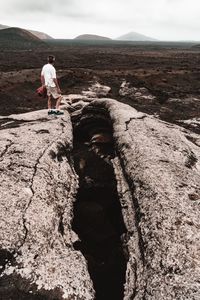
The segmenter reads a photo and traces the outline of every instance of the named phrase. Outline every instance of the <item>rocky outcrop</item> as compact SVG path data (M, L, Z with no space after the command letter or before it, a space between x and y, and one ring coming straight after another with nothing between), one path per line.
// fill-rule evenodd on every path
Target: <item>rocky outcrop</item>
M129 252L129 260L127 266L127 275L125 289L125 299L198 299L200 295L200 286L199 281L200 275L200 260L198 248L200 235L199 226L200 180L200 161L199 136L176 126L163 122L144 114L138 112L130 107L111 100L102 100L91 103L95 107L103 107L108 110L113 123L113 128L118 157L114 162L124 218L129 234L129 238L127 244Z
M199 133L200 131L200 118L192 118L194 119L182 120L178 120L178 123L185 126L185 127L190 129L197 133Z
M0 230L1 265L2 269L0 295L2 299L94 299L93 284L90 277L94 269L95 261L91 250L78 248L79 238L72 228L72 223L74 212L74 204L81 199L79 185L84 181L84 187L99 187L104 180L109 185L108 172L115 173L117 194L116 201L120 201L121 211L126 230L119 231L121 243L119 247L123 250L127 265L124 283L124 299L160 299L199 299L200 295L199 233L200 173L200 139L198 135L180 127L159 120L111 99L98 99L87 104L84 98L76 111L77 102L66 108L72 112L74 133L78 139L78 166L80 170L79 179L75 171L72 156L72 127L67 110L64 117L46 117L46 112L42 111L21 115L6 117L1 132L1 192L0 211L1 215ZM85 168L93 155L103 167L105 175L99 176L96 162ZM106 145L113 138L112 149L108 149ZM93 204L94 208L102 213L102 208ZM88 228L87 237L92 233ZM111 256L110 252L106 255L107 259ZM74 227L81 228L81 223ZM92 169L96 175L92 176ZM84 228L81 234L85 235ZM85 215L89 213L84 209ZM103 299L108 299L105 294ZM103 260L105 266L105 256ZM101 146L102 141L105 145Z
M96 82L90 87L89 87L88 91L84 91L81 93L87 97L87 99L90 98L99 98L107 96L111 89L110 87L103 85L99 84L101 83Z
M1 219L0 226L1 268L2 274L1 278L0 299L73 299L93 299L93 291L92 284L87 271L86 263L81 254L73 249L73 243L78 237L71 231L71 222L73 215L73 206L74 196L77 188L78 180L71 163L70 154L72 146L72 130L69 115L65 112L65 117L53 118L47 118L46 110L22 115L10 116L10 126L19 126L15 128L1 130L1 159L0 163L1 173L1 194L0 209Z
M143 87L131 87L129 82L123 81L120 87L119 94L120 96L124 97L128 97L133 100L140 102L142 101L147 103L147 104L156 102L156 97L151 94L147 88Z

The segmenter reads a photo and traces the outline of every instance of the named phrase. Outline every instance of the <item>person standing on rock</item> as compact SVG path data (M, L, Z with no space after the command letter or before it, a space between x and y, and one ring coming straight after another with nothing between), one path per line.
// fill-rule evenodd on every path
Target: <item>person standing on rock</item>
M55 60L55 56L51 55L49 55L48 58L48 63L43 66L41 73L41 81L42 85L46 87L47 91L48 101L48 115L54 114L57 115L61 115L65 113L59 109L61 100L62 99L61 92L57 79L56 75L56 71L54 65ZM53 97L56 101L56 108L54 109L53 110L52 99Z

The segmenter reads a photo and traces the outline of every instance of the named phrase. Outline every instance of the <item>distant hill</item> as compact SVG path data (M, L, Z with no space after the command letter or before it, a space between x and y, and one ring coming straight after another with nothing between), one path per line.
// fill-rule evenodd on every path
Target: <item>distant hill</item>
M80 35L75 38L75 39L84 40L111 40L110 38L102 36L89 34L82 34L84 35Z
M9 28L9 26L4 25L0 24L0 31L2 29Z
M10 27L11 28L1 29L0 32L0 48L13 49L29 49L41 47L47 47L46 43L31 33L30 32L20 28Z
M53 39L53 38L45 33L37 31L32 30L28 30L28 31L40 39L44 40L49 39Z
M191 47L195 49L195 48L199 50L200 48L200 44L194 44L194 45Z
M31 30L25 30L28 31L40 39L45 39L43 40L48 39L53 39L53 38L45 33L39 31ZM5 25L0 24L0 30L2 29L11 28L12 28L12 27Z
M136 32L131 32L129 33L128 33L117 38L116 39L116 40L129 41L159 41L155 39L144 35Z

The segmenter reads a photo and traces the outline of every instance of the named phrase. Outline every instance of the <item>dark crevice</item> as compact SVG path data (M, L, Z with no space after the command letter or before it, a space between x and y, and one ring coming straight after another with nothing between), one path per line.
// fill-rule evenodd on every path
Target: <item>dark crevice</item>
M39 134L50 134L49 130L45 129L39 129L41 130L37 130L36 133Z
M74 248L81 251L88 263L88 268L94 287L96 294L96 300L122 300L124 296L124 287L127 261L123 249L122 236L126 231L122 215L121 208L117 191L117 185L111 160L115 155L112 133L112 127L108 116L106 116L104 111L100 112L98 107L98 111L95 115L92 111L88 111L79 118L74 125L74 147L73 154L75 170L79 176L79 187L74 208L73 230L78 234L80 240L74 244Z
M37 290L37 288L36 284L32 284L29 280L23 278L19 275L15 274L13 275L4 275L4 276L0 278L0 299L3 300L59 300L63 299L63 295L61 293L58 288L50 291L47 291L43 289Z
M64 228L63 219L63 215L61 215L59 223L58 231L60 232L63 237L64 234Z
M137 119L143 119L147 117L148 116L144 115L143 116L135 118L131 118L127 121L125 122L126 126L125 132L126 131L128 130L128 127L131 121Z
M11 142L7 145L6 144L5 150L1 153L0 158L1 158L6 154L8 150L8 149L15 143L9 140L7 141Z
M197 138L194 137L189 135L185 135L186 138L195 145L199 147L200 147L200 146L197 141L198 141Z
M0 249L0 275L5 269L6 264L7 264L12 261L13 261L14 252L9 252L8 250L4 249Z
M198 160L194 153L191 151L192 152L188 155L187 160L185 163L185 166L190 169L191 169L197 165L195 164L199 161Z
M16 264L15 257L16 253L14 251L10 252L4 249L0 249L0 267L1 265L0 272L0 299L3 300L48 300L53 298L46 297L45 295L39 295L37 291L36 287L31 286L30 282L26 280L21 278L20 276L15 274L13 275L2 275L5 269L6 265L10 265L15 266ZM30 290L33 291L30 294ZM36 258L35 256L34 259Z
M0 120L0 130L15 128L22 126L20 125L29 124L27 123L32 124L33 124L37 121L31 120L16 120L11 118L8 118ZM39 122L47 122L51 121L51 119L47 120L46 118L42 118L37 120ZM41 133L40 131L39 133Z

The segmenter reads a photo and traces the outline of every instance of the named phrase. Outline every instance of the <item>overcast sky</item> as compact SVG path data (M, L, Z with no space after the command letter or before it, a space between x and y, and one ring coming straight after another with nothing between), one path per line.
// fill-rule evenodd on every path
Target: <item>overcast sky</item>
M200 40L200 0L97 0L9 0L1 1L0 14L0 24L19 27L41 31L45 32L55 38L73 38L81 34L88 33L101 35L114 38L126 33L133 31L161 40Z

